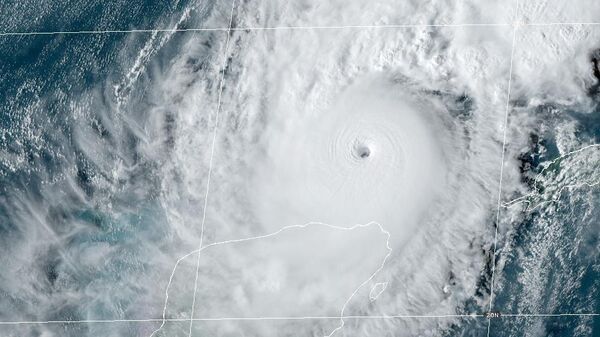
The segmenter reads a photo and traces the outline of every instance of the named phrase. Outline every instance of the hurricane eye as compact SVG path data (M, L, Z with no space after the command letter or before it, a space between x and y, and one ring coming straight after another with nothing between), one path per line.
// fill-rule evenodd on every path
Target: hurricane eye
M354 148L354 155L358 158L363 159L367 159L371 154L371 149L366 145L362 144L357 146Z

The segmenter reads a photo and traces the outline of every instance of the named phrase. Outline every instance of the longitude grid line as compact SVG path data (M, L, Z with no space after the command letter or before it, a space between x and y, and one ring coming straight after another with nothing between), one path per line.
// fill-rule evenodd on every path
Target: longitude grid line
M509 69L505 111L503 131L503 137L500 167L500 172L497 201L497 208L495 226L494 242L492 256L492 271L490 289L489 312L491 312L493 307L495 274L498 230L500 222L501 198L505 155L507 134L509 109L510 109L510 97L512 81L513 63L514 59L515 43L518 26L515 22L518 20L519 0L516 0L513 22L513 33L511 46L510 63ZM487 333L487 337L490 337L491 322L492 316L488 317Z
M226 67L228 60L227 55L229 47L231 29L233 21L233 17L235 5L235 0L232 0L229 24L229 28L227 34L223 57L224 61L220 80L218 95L217 105L215 113L215 118L209 163L205 196L201 224L201 228L196 268L196 272L194 284L194 289L190 315L189 328L188 337L191 337L192 334L194 310L196 301L197 289L201 256L201 252L203 241L205 223L207 210L210 187L210 183L215 147L217 139L219 119L223 88Z
M465 27L508 26L512 24L494 23L440 24L408 24L386 25L352 25L330 26L293 26L271 27L232 27L233 15L235 0L232 0L232 5L229 28L146 29L118 30L57 31L17 32L0 32L0 37L9 36L56 35L131 33L180 32L226 31L228 35L225 47L225 53L227 52L231 31L259 30L331 29L360 28L411 28L444 27ZM169 319L158 318L150 319L83 320L16 321L0 321L0 325L45 324L73 324L135 322L184 321L190 321L190 335L193 321L246 320L292 320L315 319L338 319L342 318L355 319L383 319L416 318L472 317L486 317L482 314L466 314L464 315L412 315L356 316L316 316L294 317L231 317L209 318L195 318ZM202 243L211 172L218 122L224 76L224 70L221 78L210 159L201 230L200 247ZM500 199L506 140L506 133L512 76L514 47L517 27L513 28L513 37L509 75L509 81L506 107L503 142L501 170L498 195ZM574 316L600 316L600 313L569 313L547 314L502 314L503 317L551 317ZM521 26L550 26L573 25L600 25L600 22L549 22L547 23L522 23ZM490 303L490 311L492 308L495 262L493 258ZM496 226L494 244L494 258L496 251L499 213L498 207L496 218ZM198 272L196 276L194 296L195 301ZM491 318L488 318L488 337L489 337ZM197 263L197 272L199 267L199 263Z

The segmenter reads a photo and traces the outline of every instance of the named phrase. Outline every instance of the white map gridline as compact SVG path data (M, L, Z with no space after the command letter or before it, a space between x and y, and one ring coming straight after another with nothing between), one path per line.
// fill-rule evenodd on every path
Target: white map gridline
M151 33L168 32L172 33L185 32L201 32L220 31L229 33L233 31L262 31L285 30L327 30L350 29L402 29L425 28L496 27L513 27L513 31L505 115L503 130L503 137L498 194L498 205L496 219L494 242L492 253L492 278L491 282L489 312L493 309L493 293L497 242L497 238L501 205L502 180L506 140L506 129L510 105L510 97L515 40L519 28L530 26L600 26L600 22L531 22L495 23L432 24L398 24L362 25L308 26L239 27L232 27L232 19L236 0L232 0L232 14L229 27L202 28L142 29L120 30L47 31L21 32L0 32L0 37L50 35L107 34ZM125 323L164 322L225 321L262 321L300 320L361 319L406 319L481 318L488 318L487 336L489 337L492 317L485 314L452 314L448 315L367 315L323 316L283 316L261 317L228 317L206 318L166 318L128 319L70 320L22 321L0 321L0 326L11 325L63 324ZM519 318L570 317L593 317L600 316L600 313L501 313L500 317ZM208 197L210 177L207 177L207 188L205 202L206 207ZM223 77L221 77L219 96L220 97L223 89ZM519 7L519 0L517 0L515 10L516 19ZM220 99L215 114L218 118L220 107ZM217 131L217 124L214 125L213 136ZM215 136L211 147L214 148ZM210 160L209 171L213 164ZM215 152L211 151L211 159Z
M350 29L382 29L425 28L449 28L472 27L508 27L517 25L521 27L526 26L574 26L578 25L587 26L600 26L600 22L541 22L537 23L533 22L523 22L521 23L474 23L452 24L391 24L369 25L349 25L327 26L284 26L262 27L254 27L250 26L242 27L186 28L173 28L118 30L93 30L71 31L47 31L25 32L1 32L0 36L24 36L47 35L59 35L96 34L158 33L163 32L169 33L186 32L201 32L220 31L224 32L237 31L256 31L287 30L327 30Z

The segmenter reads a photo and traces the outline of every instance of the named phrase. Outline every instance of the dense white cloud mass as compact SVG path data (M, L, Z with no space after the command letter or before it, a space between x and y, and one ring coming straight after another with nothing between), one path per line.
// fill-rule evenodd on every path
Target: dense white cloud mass
M0 315L7 320L146 318L175 319L132 327L90 328L82 332L68 330L68 335L186 336L190 334L262 336L436 336L467 331L473 320L450 317L442 319L336 319L336 315L445 315L481 313L489 308L496 225L503 255L497 256L496 286L500 303L521 311L544 312L560 299L553 292L552 303L545 302L543 269L564 230L556 206L571 191L597 185L597 147L576 151L598 141L600 132L581 123L597 114L598 77L592 65L600 28L583 25L542 26L524 25L539 22L585 22L600 17L600 8L591 0L572 7L560 1L522 1L517 11L515 1L345 1L239 2L233 10L233 31L169 32L127 37L122 50L110 55L124 65L103 84L72 97L57 93L60 108L70 113L68 130L51 136L56 145L57 171L29 167L28 152L0 149L3 178L17 171L41 176L37 191L9 186L0 198L4 218L21 233L6 239L0 290L11 295L4 303L0 298ZM230 4L193 3L165 21L173 25L228 28ZM48 146L33 125L52 99L42 96L23 107L9 99L8 108L31 116L1 136L7 139L21 131L21 141L39 150ZM547 221L528 243L529 256L515 246L526 222L536 223L538 214ZM9 336L61 336L60 328L43 326L9 329ZM190 318L271 317L331 316L327 319L195 321L190 329ZM594 232L593 216L586 212L577 235ZM570 201L570 206L594 205L592 188L588 197ZM375 25L408 25L442 23L445 27L365 27ZM532 295L512 304L524 288ZM544 333L544 328L532 323L529 331ZM502 191L498 192L502 160Z
M181 259L173 271L167 291L169 297L165 304L165 317L190 319L190 307L194 305L193 318L252 317L333 317L324 325L304 327L315 332L322 331L325 335L332 334L345 324L334 317L347 314L344 307L358 294L375 286L372 280L381 271L392 251L389 243L390 235L377 223L344 227L320 223L308 223L303 225L284 227L275 232L262 236L209 244L202 249L198 260L197 252ZM193 299L190 279L195 277L197 260L200 270L213 271L199 276L200 288L196 292L198 303ZM167 336L173 333L168 324L162 324L152 335ZM232 329L230 324L226 326L218 326L210 333L220 335ZM369 253L365 254L358 246L369 247ZM268 334L282 334L274 328Z
M393 234L395 243L402 243L412 235L426 205L434 199L436 187L442 186L445 163L442 159L442 149L436 136L444 136L448 133L436 115L441 108L411 102L411 97L403 92L406 88L381 74L375 74L373 78L359 78L324 107L312 106L294 111L293 107L285 104L277 107L272 121L265 130L265 155L256 162L256 175L251 179L249 188L256 196L251 202L259 223L272 231L284 223L300 223L313 219L335 224L367 223L372 220L394 224L386 226Z
M469 312L464 303L472 297L484 304L487 296L475 297L487 259L480 251L490 249L492 225L498 181L510 53L510 27L481 28L474 34L468 29L435 29L421 28L402 30L375 29L320 31L234 32L229 52L233 57L226 74L212 175L206 226L207 241L212 242L271 233L284 226L319 221L341 226L377 221L391 234L392 255L375 282L387 282L386 290L371 304L369 298L370 287L363 289L349 304L348 314L411 314L434 315ZM194 132L205 116L188 109L205 91L192 87L184 92L178 110L190 122L182 123L176 137L189 150L188 144L210 144L211 134ZM179 179L192 182L208 161L206 153L181 157ZM408 335L454 322L434 320L430 322L399 321L392 323ZM178 218L197 216L197 206L173 205ZM326 331L331 322L326 321L300 325L303 331ZM199 282L199 293L221 292L220 287L209 282ZM373 253L372 245L355 245L356 253L366 256ZM222 316L253 316L253 308L243 312L220 312ZM191 191L203 190L205 180L186 186ZM272 255L278 255L290 248L272 246ZM379 330L377 322L363 322L365 328ZM166 192L178 185L174 182L165 185ZM320 301L314 300L314 310L318 311ZM314 245L308 237L304 242L308 247ZM218 282L226 289L232 286L225 282ZM210 270L210 266L202 264L202 270ZM213 305L206 303L208 312Z
M511 54L512 26L492 28L455 27L451 28L294 30L233 33L223 96L206 231L211 242L273 232L283 226L317 220L342 226L378 220L391 234L392 256L376 281L389 285L373 304L367 300L370 287L350 302L349 314L437 314L470 313L472 302L485 307L489 298L489 251L492 245ZM593 81L589 60L594 31L593 27L559 27L557 32L535 36L538 27L520 27L515 42L513 100L527 99L534 104L551 101L561 104L590 104L584 91ZM242 6L236 14L236 26L330 26L438 22L443 23L512 22L514 6L459 5L456 9L447 4L408 8L391 6L384 17L377 16L377 8L359 4L303 4L282 6L271 4ZM521 186L516 159L528 139L527 130L535 125L537 116L516 114L509 120L509 144L503 183L503 195L518 195ZM351 335L358 330L384 334L391 326L408 336L458 324L460 320L429 321L403 320L394 322L360 321L344 328ZM319 331L331 322L289 323L297 331ZM188 143L209 137L182 129L181 135ZM521 14L516 22L531 22L527 15ZM367 255L372 247L355 247ZM576 62L563 64L570 55ZM500 228L501 235L510 228Z

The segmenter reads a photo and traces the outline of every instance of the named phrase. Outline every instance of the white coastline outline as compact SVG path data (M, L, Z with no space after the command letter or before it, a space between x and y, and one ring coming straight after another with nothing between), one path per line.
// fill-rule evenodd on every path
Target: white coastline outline
M600 180L591 180L572 184L568 184L563 186L555 192L554 196L549 199L551 200L543 200L531 207L533 203L530 199L540 196L539 189L536 183L539 181L541 176L557 162L572 155L579 153L591 148L600 148L600 144L591 144L566 153L550 161L535 177L533 181L534 183L534 190L531 192L522 196L503 203L503 207L510 209L519 204L526 203L527 205L525 209L527 211L532 211L541 206L542 204L558 202L562 193L566 189L577 188L585 186L590 187L594 187L600 184Z
M369 282L383 269L385 264L393 251L389 243L391 236L389 232L383 228L380 223L373 221L363 224L356 224L350 227L338 226L316 221L312 221L299 225L291 225L285 226L274 232L268 234L252 237L240 239L233 239L212 243L191 252L179 258L176 262L172 270L165 292L165 298L162 315L161 325L148 336L152 337L161 330L169 319L165 318L168 305L169 291L178 266L183 260L192 255L214 246L244 242L269 238L291 229L303 229L312 226L323 226L332 229L342 231L350 231L359 228L363 228L373 226L377 226L381 232L387 236L386 241L386 247L388 251L379 268L372 273L369 278L363 281L346 300L341 309L340 316L336 316L340 321L340 325L324 337L331 337L336 332L343 328L345 323L344 319L351 316L344 316L344 312L348 304L357 293L363 287ZM198 320L191 318L181 319L185 321L190 320ZM264 317L257 317L261 319Z
M389 282L378 282L380 283L376 283L371 289L369 293L369 298L371 302L372 302L376 301L379 296L386 290L388 283ZM375 291L376 289L380 284L382 287L379 291Z

